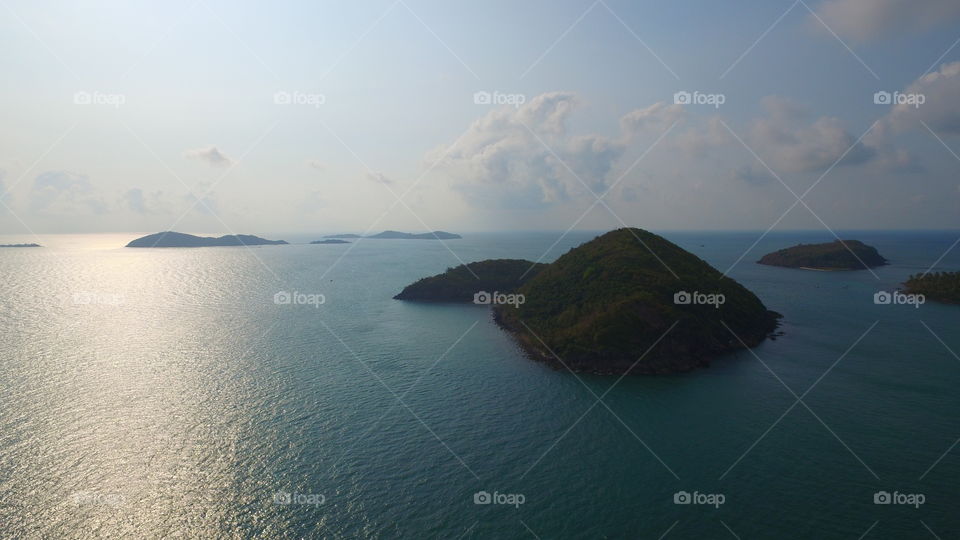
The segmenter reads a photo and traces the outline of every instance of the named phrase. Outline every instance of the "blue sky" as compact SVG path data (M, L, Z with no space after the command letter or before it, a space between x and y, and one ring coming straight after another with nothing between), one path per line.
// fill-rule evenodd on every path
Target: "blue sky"
M954 1L865 0L718 2L545 1L472 3L411 0L356 2L9 2L0 10L0 64L5 78L0 114L0 234L166 230L241 232L408 230L609 229L625 224L655 229L951 228L960 218L960 66L960 9ZM878 90L924 97L918 106L874 104ZM721 106L673 103L677 91L723 96ZM489 92L521 106L474 103L475 92Z

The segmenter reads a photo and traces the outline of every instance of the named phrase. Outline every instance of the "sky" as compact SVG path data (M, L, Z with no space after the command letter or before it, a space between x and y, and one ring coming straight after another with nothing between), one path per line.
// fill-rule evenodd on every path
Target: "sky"
M422 0L336 2L138 1L4 1L0 7L0 234L178 231L220 233L415 231L602 230L629 225L655 230L956 229L960 226L960 4L955 0L564 1L560 0L460 2Z

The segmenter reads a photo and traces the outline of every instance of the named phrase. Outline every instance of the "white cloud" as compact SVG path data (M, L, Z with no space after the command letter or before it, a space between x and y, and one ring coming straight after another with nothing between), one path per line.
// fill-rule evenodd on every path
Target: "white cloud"
M438 148L428 154L426 160L431 163L438 161L437 168L445 171L453 178L454 186L474 205L482 206L496 204L511 208L535 208L565 201L576 195L589 194L583 184L599 194L609 185L611 171L623 155L633 137L643 130L661 130L683 116L682 108L658 103L647 108L629 113L621 119L621 133L616 137L594 134L570 136L567 132L567 122L578 103L577 96L570 92L557 91L539 95L518 109L507 107L492 110L477 120L451 145Z
M210 165L216 167L227 167L233 165L235 161L223 153L215 146L211 145L203 148L187 150L183 155L190 159L198 159L206 162Z
M104 214L107 210L107 206L98 192L90 182L87 176L67 171L48 171L39 175L34 179L30 193L30 209L35 212L66 213L70 214L85 213Z
M925 123L940 135L960 135L960 61L942 65L939 70L930 73L918 79L903 90L902 94L918 94L924 96L924 104L917 106L903 104L895 105L884 120L884 128L895 132L918 129L925 130L921 122Z
M873 158L876 152L860 143L851 148L858 138L846 131L839 119L832 117L820 117L811 122L807 112L792 101L777 97L766 97L762 102L765 115L753 121L749 129L748 144L777 172L811 172L824 170L832 165L843 156L842 165L863 163Z
M944 24L960 17L960 3L956 0L827 0L818 6L815 11L825 24L842 37L860 41L867 41L882 38L890 35L925 30L940 24ZM810 24L815 26L820 30L827 32L821 23L811 16Z

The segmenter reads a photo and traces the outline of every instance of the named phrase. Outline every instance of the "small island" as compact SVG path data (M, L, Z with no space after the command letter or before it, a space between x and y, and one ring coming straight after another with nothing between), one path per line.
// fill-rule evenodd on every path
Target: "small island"
M140 248L192 247L252 246L261 245L284 245L288 242L281 240L269 240L251 235L227 235L219 237L202 237L178 232L166 231L145 236L129 242L125 247Z
M10 244L0 245L0 248L31 248L42 247L41 245L34 243L30 243L26 244Z
M512 292L532 278L548 265L515 259L496 259L476 262L447 269L444 273L421 279L403 289L394 299L420 301L445 302L473 302L475 294L485 291L491 293L498 292L505 293Z
M936 273L918 274L910 276L904 284L906 294L922 294L925 298L943 303L960 304L960 272L938 272Z
M334 238L325 238L327 239L311 241L310 243L311 245L334 244L347 244L352 243L345 240L338 239Z
M492 301L494 320L513 336L530 357L562 369L603 374L663 374L687 371L707 365L718 355L757 345L776 330L780 315L767 309L753 293L694 255L659 236L641 229L619 229L605 234L569 251L551 264L538 266L521 285L511 289L509 279L533 264L526 261L483 261L469 266L478 270L479 281L461 266L410 285L394 298L472 302L477 292L509 292L504 303ZM512 273L497 283L487 281L495 277L481 271L499 268Z
M879 254L875 248L856 240L837 240L833 242L814 244L801 244L764 255L757 263L765 265L812 270L830 271L849 270L859 270L886 265L888 261Z
M355 234L337 234L324 236L324 238L342 239L346 238L355 239L363 238L376 239L412 239L419 240L423 239L430 240L434 239L438 240L461 239L460 235L443 231L435 231L424 233L410 233L388 230L377 234L368 236L363 236Z

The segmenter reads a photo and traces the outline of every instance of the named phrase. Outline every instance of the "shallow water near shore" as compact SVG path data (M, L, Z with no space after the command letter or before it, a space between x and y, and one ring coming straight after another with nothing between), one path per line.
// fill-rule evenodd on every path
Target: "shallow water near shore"
M815 272L757 265L760 255L790 245L834 240L828 233L771 233L741 258L761 233L665 232L661 234L752 289L769 308L784 315L780 337L691 373L651 377L575 376L526 359L483 306L408 303L391 299L403 286L461 263L490 258L553 259L596 234L573 232L544 254L561 233L469 234L452 241L366 240L351 244L147 250L121 247L137 235L78 235L41 237L42 249L6 249L0 255L4 285L0 291L0 537L133 537L526 538L691 538L859 538L912 538L960 536L960 518L955 511L960 451L947 452L959 437L960 307L928 302L920 306L875 305L873 295L929 268L957 240L957 232L871 232L840 234L875 246L891 265L863 272ZM923 504L874 504L877 492L898 496L923 494ZM942 258L936 270L960 270L960 247ZM316 237L265 235L299 243ZM291 303L274 303L278 293L289 293Z

